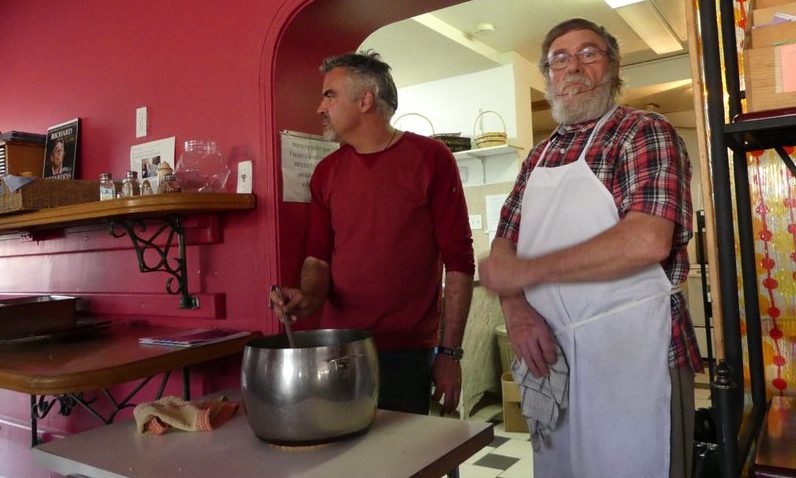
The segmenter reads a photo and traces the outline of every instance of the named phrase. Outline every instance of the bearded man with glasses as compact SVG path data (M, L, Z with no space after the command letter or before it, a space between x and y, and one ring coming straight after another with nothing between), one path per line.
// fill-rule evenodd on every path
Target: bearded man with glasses
M684 143L675 130L660 114L615 105L623 83L619 77L620 55L616 39L603 28L585 19L571 19L552 28L543 42L539 67L546 79L547 97L559 128L533 148L522 167L513 190L505 202L490 256L480 263L480 283L500 295L510 341L517 358L512 366L513 378L521 385L523 414L527 417L534 451L534 476L546 478L681 477L690 476L694 408L693 389L694 373L703 370L692 324L680 288L689 270L686 246L692 235L691 168Z

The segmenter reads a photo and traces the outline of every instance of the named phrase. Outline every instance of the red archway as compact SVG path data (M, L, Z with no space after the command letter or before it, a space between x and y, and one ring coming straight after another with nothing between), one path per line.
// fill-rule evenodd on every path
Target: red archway
M268 262L274 265L269 275L289 284L296 282L303 252L303 245L307 222L305 204L281 203L281 192L279 150L279 132L288 129L320 134L320 124L315 112L319 98L322 79L317 69L324 57L356 49L370 34L381 27L406 18L460 3L465 0L407 0L400 2L381 2L369 0L287 0L274 18L265 40L260 89L264 96L262 113L265 117L262 150L274 160L265 161L269 169L265 171L266 183L272 188L274 200L264 207L268 222L274 225L277 258Z

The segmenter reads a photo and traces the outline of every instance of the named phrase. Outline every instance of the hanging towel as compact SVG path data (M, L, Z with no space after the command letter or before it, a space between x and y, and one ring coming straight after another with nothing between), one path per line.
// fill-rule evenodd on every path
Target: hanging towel
M207 400L195 402L186 401L175 396L167 396L155 401L138 404L133 411L138 431L142 433L147 432L157 435L162 435L172 428L188 431L209 431L221 425L234 415L238 407L237 403L229 401L223 395Z
M512 363L512 375L515 382L519 384L521 393L521 405L522 413L528 422L531 441L534 450L539 450L542 443L557 426L561 411L568 407L569 368L561 347L556 342L556 362L549 368L550 372L548 377L535 378L522 360L515 358Z

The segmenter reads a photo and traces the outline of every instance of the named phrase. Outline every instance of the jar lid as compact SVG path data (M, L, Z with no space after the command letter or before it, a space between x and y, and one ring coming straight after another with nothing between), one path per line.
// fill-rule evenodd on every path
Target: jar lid
M160 163L160 164L158 167L158 172L165 171L172 171L172 169L168 162L164 161Z

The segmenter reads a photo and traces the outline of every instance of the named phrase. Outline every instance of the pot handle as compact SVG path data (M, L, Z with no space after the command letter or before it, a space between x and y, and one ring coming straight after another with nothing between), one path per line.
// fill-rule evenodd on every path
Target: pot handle
M336 370L347 370L350 364L350 360L359 357L363 357L363 354L352 354L354 355L349 355L337 358L327 360L327 363L334 366Z

